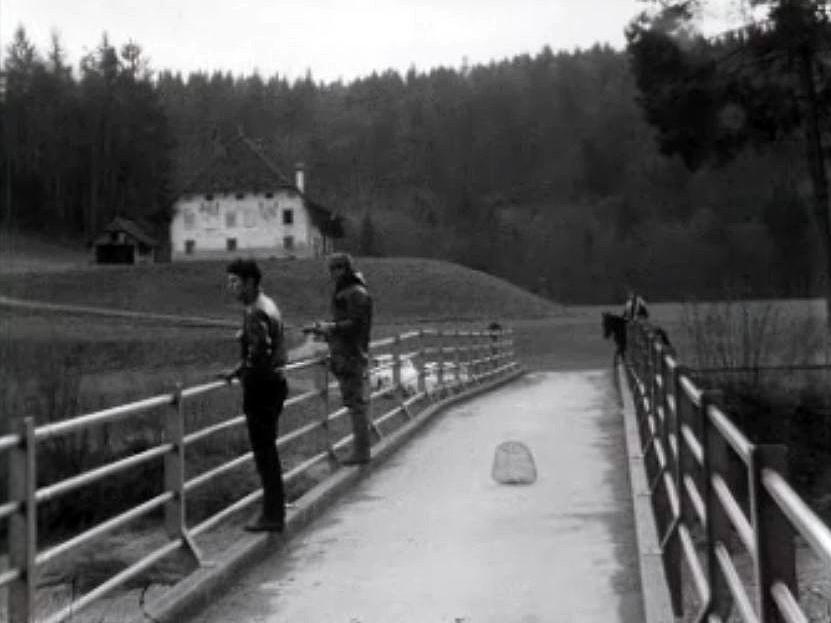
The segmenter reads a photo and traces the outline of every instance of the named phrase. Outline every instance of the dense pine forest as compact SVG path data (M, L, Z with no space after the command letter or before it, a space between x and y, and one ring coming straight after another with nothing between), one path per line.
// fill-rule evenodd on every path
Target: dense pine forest
M111 43L105 36L77 67L70 67L57 36L47 50L37 50L21 27L5 52L6 89L2 109L2 226L87 242L116 214L139 219L162 237L175 193L223 141L241 132L258 143L288 175L299 160L307 170L307 190L314 199L347 217L347 235L340 245L360 255L439 257L506 278L533 291L564 302L608 302L620 298L625 284L636 286L651 300L735 296L800 296L821 293L822 273L816 233L808 210L803 150L797 133L745 153L726 164L690 172L678 157L661 155L652 126L645 123L627 53L605 46L556 53L550 48L489 64L406 72L383 71L349 82L320 83L311 75L291 82L280 76L236 76L223 72L183 75L148 65L140 45Z

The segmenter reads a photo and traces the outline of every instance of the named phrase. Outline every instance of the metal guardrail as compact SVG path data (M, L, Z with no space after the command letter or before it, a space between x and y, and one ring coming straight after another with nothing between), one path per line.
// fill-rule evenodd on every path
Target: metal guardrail
M796 623L809 621L798 601L794 537L798 533L816 554L831 565L831 530L801 498L787 480L786 446L752 443L732 422L720 405L720 392L699 389L691 378L693 371L679 364L674 352L644 323L628 322L628 347L624 364L635 404L644 463L650 485L652 506L659 534L663 562L675 616L684 615L684 568L690 579L699 604L692 621L725 622L733 611L746 623ZM737 551L752 562L750 577L736 569Z
M192 527L185 522L189 493L252 461L250 451L200 474L185 478L185 450L208 437L244 426L245 418L237 414L202 429L186 431L185 404L189 399L228 390L223 380L186 388L179 386L174 392L36 427L32 417L22 418L18 433L0 437L0 454L6 454L9 467L9 499L0 505L0 520L8 520L9 567L0 574L0 588L7 588L6 618L13 623L26 623L36 620L58 623L68 620L81 609L136 576L169 555L184 548L200 563L200 552L192 539L261 500L262 490L251 492ZM371 397L391 396L396 406L379 415L370 400L372 431L382 437L379 425L402 413L406 419L414 418L416 405L427 403L516 369L512 331L445 331L423 328L373 342L371 378L382 386ZM168 541L57 612L36 613L36 588L39 571L44 565L162 508ZM38 505L127 470L161 458L164 463L163 492L93 527L43 549L38 546L37 521ZM169 410L162 422L164 442L143 451L76 474L61 481L37 487L38 445L54 438L147 413L161 407ZM329 394L336 385L330 381L325 356L292 362L286 367L289 375L304 370L314 370L315 389L287 399L284 412L299 404L318 401L317 415L277 438L278 448L283 448L316 431L327 430L330 422L348 414L344 407L330 412ZM298 478L313 466L333 458L335 450L351 444L351 433L336 441L327 439L327 450L305 458L283 476L286 483Z

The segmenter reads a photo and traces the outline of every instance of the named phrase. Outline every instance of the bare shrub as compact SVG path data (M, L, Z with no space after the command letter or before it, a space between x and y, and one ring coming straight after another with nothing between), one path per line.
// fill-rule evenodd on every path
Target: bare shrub
M701 369L726 369L737 368L758 369L761 365L770 361L777 351L776 344L781 326L781 319L778 310L770 303L758 303L742 300L728 300L708 303L686 303L682 312L682 323L691 346L694 367Z

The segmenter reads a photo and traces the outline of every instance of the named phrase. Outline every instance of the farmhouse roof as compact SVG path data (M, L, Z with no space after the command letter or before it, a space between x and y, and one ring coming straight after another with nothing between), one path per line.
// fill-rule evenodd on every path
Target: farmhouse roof
M295 185L272 163L252 140L240 133L229 141L219 146L213 157L185 186L183 190L185 194L253 192L266 192L281 188L296 189Z
M107 225L103 229L101 234L94 240L93 245L108 244L111 242L112 238L111 234L116 233L123 232L127 234L138 242L150 247L155 247L160 244L156 239L148 235L138 224L131 220L123 217L116 217Z

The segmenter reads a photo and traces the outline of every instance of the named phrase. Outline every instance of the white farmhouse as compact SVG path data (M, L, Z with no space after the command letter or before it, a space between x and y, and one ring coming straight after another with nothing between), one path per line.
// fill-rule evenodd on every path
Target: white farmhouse
M316 257L331 252L333 239L342 236L342 225L339 218L320 205L310 200L304 191L304 173L302 165L298 165L294 182L284 176L251 140L240 134L220 149L209 164L189 182L174 205L170 227L171 257L173 261L190 259L222 258L240 255L252 257Z

